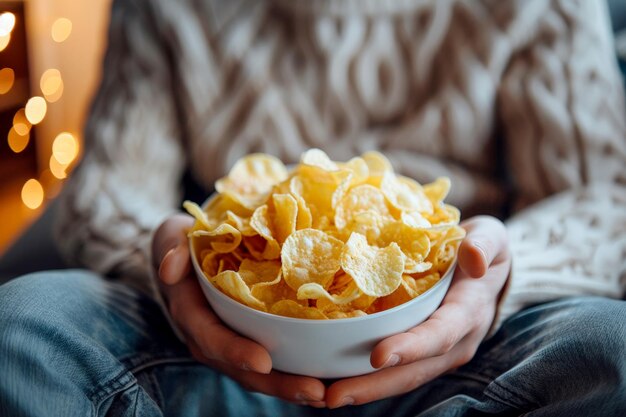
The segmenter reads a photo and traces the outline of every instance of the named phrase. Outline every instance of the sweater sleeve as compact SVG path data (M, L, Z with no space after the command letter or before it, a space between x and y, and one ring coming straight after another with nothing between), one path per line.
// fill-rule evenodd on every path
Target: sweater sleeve
M626 116L622 82L616 65L605 2L554 1L550 12L544 16L533 39L514 57L505 74L499 95L499 104L512 178L518 194L518 214L508 222L513 258L513 267L510 284L501 304L500 321L526 306L563 297L580 295L623 296L626 284Z
M172 78L166 51L159 40L150 8L133 0L115 1L112 9L108 45L104 62L101 85L89 114L85 130L85 146L83 159L66 185L60 197L59 215L56 222L56 237L60 250L71 264L88 268L109 277L117 277L150 292L155 291L151 276L150 247L152 233L162 220L175 210L180 198L179 183L186 161L177 117L175 98L172 92Z

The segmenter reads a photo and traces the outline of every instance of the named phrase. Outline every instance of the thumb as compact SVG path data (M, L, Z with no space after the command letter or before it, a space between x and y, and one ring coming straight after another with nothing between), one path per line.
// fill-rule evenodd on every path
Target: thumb
M467 235L461 244L459 251L459 267L469 276L473 278L479 278L485 275L496 256L507 249L507 235L505 227L498 219L488 216L479 216L470 219L461 225L467 230Z
M159 227L154 234L152 242L152 257L154 266L157 270L160 278L165 284L171 285L177 283L189 273L190 269L190 256L187 235L187 230L193 226L194 221L192 217L182 214L176 214L165 220Z

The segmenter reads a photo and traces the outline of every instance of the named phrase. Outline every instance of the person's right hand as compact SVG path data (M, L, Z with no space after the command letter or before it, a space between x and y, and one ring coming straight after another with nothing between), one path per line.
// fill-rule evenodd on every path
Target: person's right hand
M194 219L188 215L178 214L165 220L156 231L152 240L152 257L154 265L158 272L159 283L173 321L184 334L188 348L195 359L212 367L231 377L248 390L256 391L289 401L319 407L324 407L325 388L322 382L314 378L286 374L272 370L271 358L266 349L257 343L242 336L229 329L215 314L210 307L192 271L188 241L186 232L193 225Z

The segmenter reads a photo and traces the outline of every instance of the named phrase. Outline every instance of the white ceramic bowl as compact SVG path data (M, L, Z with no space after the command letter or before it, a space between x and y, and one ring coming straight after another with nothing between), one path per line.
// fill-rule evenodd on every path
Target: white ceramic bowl
M263 345L271 355L273 368L287 373L306 375L319 378L341 378L369 373L375 370L370 363L370 354L374 346L384 338L407 330L424 321L438 308L451 282L455 264L453 264L444 276L429 290L412 300L394 308L366 316L355 318L323 320L313 320L290 318L266 313L253 309L230 298L214 286L205 276L195 256L196 250L191 246L192 260L197 277L204 293L214 311L226 324L239 333Z

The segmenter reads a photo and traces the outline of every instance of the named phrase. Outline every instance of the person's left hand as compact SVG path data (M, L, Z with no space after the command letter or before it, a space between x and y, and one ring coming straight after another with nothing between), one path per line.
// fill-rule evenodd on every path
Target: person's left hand
M382 369L371 374L340 380L332 384L327 390L325 399L328 407L333 408L351 404L358 405L411 391L442 374L469 362L492 325L500 292L505 284L511 265L505 226L494 217L480 216L468 220L461 225L467 230L467 235L459 248L458 267L448 292L441 305L429 319L406 332L389 337L376 345L371 354L371 363L373 367Z

